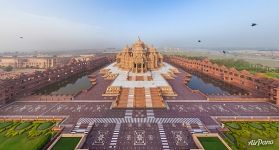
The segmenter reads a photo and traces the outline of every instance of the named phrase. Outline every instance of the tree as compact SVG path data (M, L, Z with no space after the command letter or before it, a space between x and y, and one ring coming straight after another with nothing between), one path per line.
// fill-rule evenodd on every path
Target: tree
M10 66L8 66L2 69L5 70L3 71L9 72L13 70L13 67L9 65Z

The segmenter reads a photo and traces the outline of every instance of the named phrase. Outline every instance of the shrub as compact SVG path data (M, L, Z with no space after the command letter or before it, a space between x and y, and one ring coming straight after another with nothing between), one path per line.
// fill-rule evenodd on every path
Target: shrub
M13 127L14 123L13 122L9 122L9 124L2 124L2 128L0 129L0 133L7 130L12 127Z
M235 144L237 143L235 137L231 134L233 133L229 133L225 134L226 136L229 140L230 141Z
M12 124L12 122L0 122L0 129L4 128Z
M251 133L247 130L242 130L244 131L240 132L241 136L245 138L250 138L251 137Z
M234 122L229 122L225 124L231 128L239 130L241 129L241 125L240 127L239 124Z
M9 72L13 70L13 67L11 66L6 66L8 67L4 67L3 70L7 72Z
M264 125L263 127L260 123L252 122L247 123L252 127L257 129L260 130L265 130Z
M272 128L273 127L277 127L275 128L279 129L279 122L273 122L275 123L271 123Z
M24 122L20 124L14 129L19 130L26 128L32 124L31 122Z
M40 124L37 129L38 130L44 130L49 128L55 123L51 122L47 122Z

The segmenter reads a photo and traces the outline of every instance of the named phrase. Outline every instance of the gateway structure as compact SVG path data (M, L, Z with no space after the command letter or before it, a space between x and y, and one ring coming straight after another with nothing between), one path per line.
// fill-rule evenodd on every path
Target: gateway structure
M120 108L158 108L165 107L165 104L163 100L163 96L176 96L166 79L170 79L175 77L175 73L179 73L177 69L167 63L163 63L163 56L152 46L147 45L139 39L130 47L126 46L116 57L116 62L112 64L101 70L101 72L106 79L114 80L110 86L107 89L103 96L116 96L116 100L113 107Z

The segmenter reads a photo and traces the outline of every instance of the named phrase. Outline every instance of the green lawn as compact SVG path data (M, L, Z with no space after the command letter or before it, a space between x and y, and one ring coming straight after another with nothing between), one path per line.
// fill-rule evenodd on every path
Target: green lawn
M279 122L226 122L225 125L229 130L229 132L224 132L225 137L226 135L225 141L234 149L259 150L278 150L279 148ZM268 141L273 141L273 143L264 145L265 144L253 145L249 144L250 140L251 142L252 140L259 141L257 140Z
M227 150L226 146L221 142L223 141L220 141L218 137L198 137L198 138L202 145L205 150Z
M39 150L49 141L50 135L42 135L37 137L29 138L28 138L26 133L12 137L7 138L5 135L6 134L1 133L0 136L0 149L7 150Z
M41 150L48 142L51 138L53 136L57 133L51 131L51 127L52 127L54 123L52 122L40 122L36 121L30 122L26 122L22 121L24 122L0 122L0 150ZM36 129L41 126L41 130Z
M54 146L52 149L53 150L74 150L81 138L79 137L61 137L58 141Z

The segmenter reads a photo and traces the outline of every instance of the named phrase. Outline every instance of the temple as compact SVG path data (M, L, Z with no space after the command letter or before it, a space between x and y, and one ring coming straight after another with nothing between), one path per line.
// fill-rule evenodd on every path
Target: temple
M161 54L157 52L156 48L147 45L139 39L131 46L133 47L126 46L123 50L123 51L118 54L116 58L117 64L118 67L122 69L131 71L135 73L143 73L149 70L152 70L157 69L162 66L163 58Z
M152 46L147 45L139 39L130 47L126 46L116 57L116 62L111 64L100 71L106 79L110 80L114 80L110 86L109 85L107 89L103 96L117 96L115 103L113 105L114 108L161 108L165 107L163 96L176 96L171 86L165 79L165 77L169 77L173 75L175 71L178 71L174 67L167 63L163 63L163 56Z

